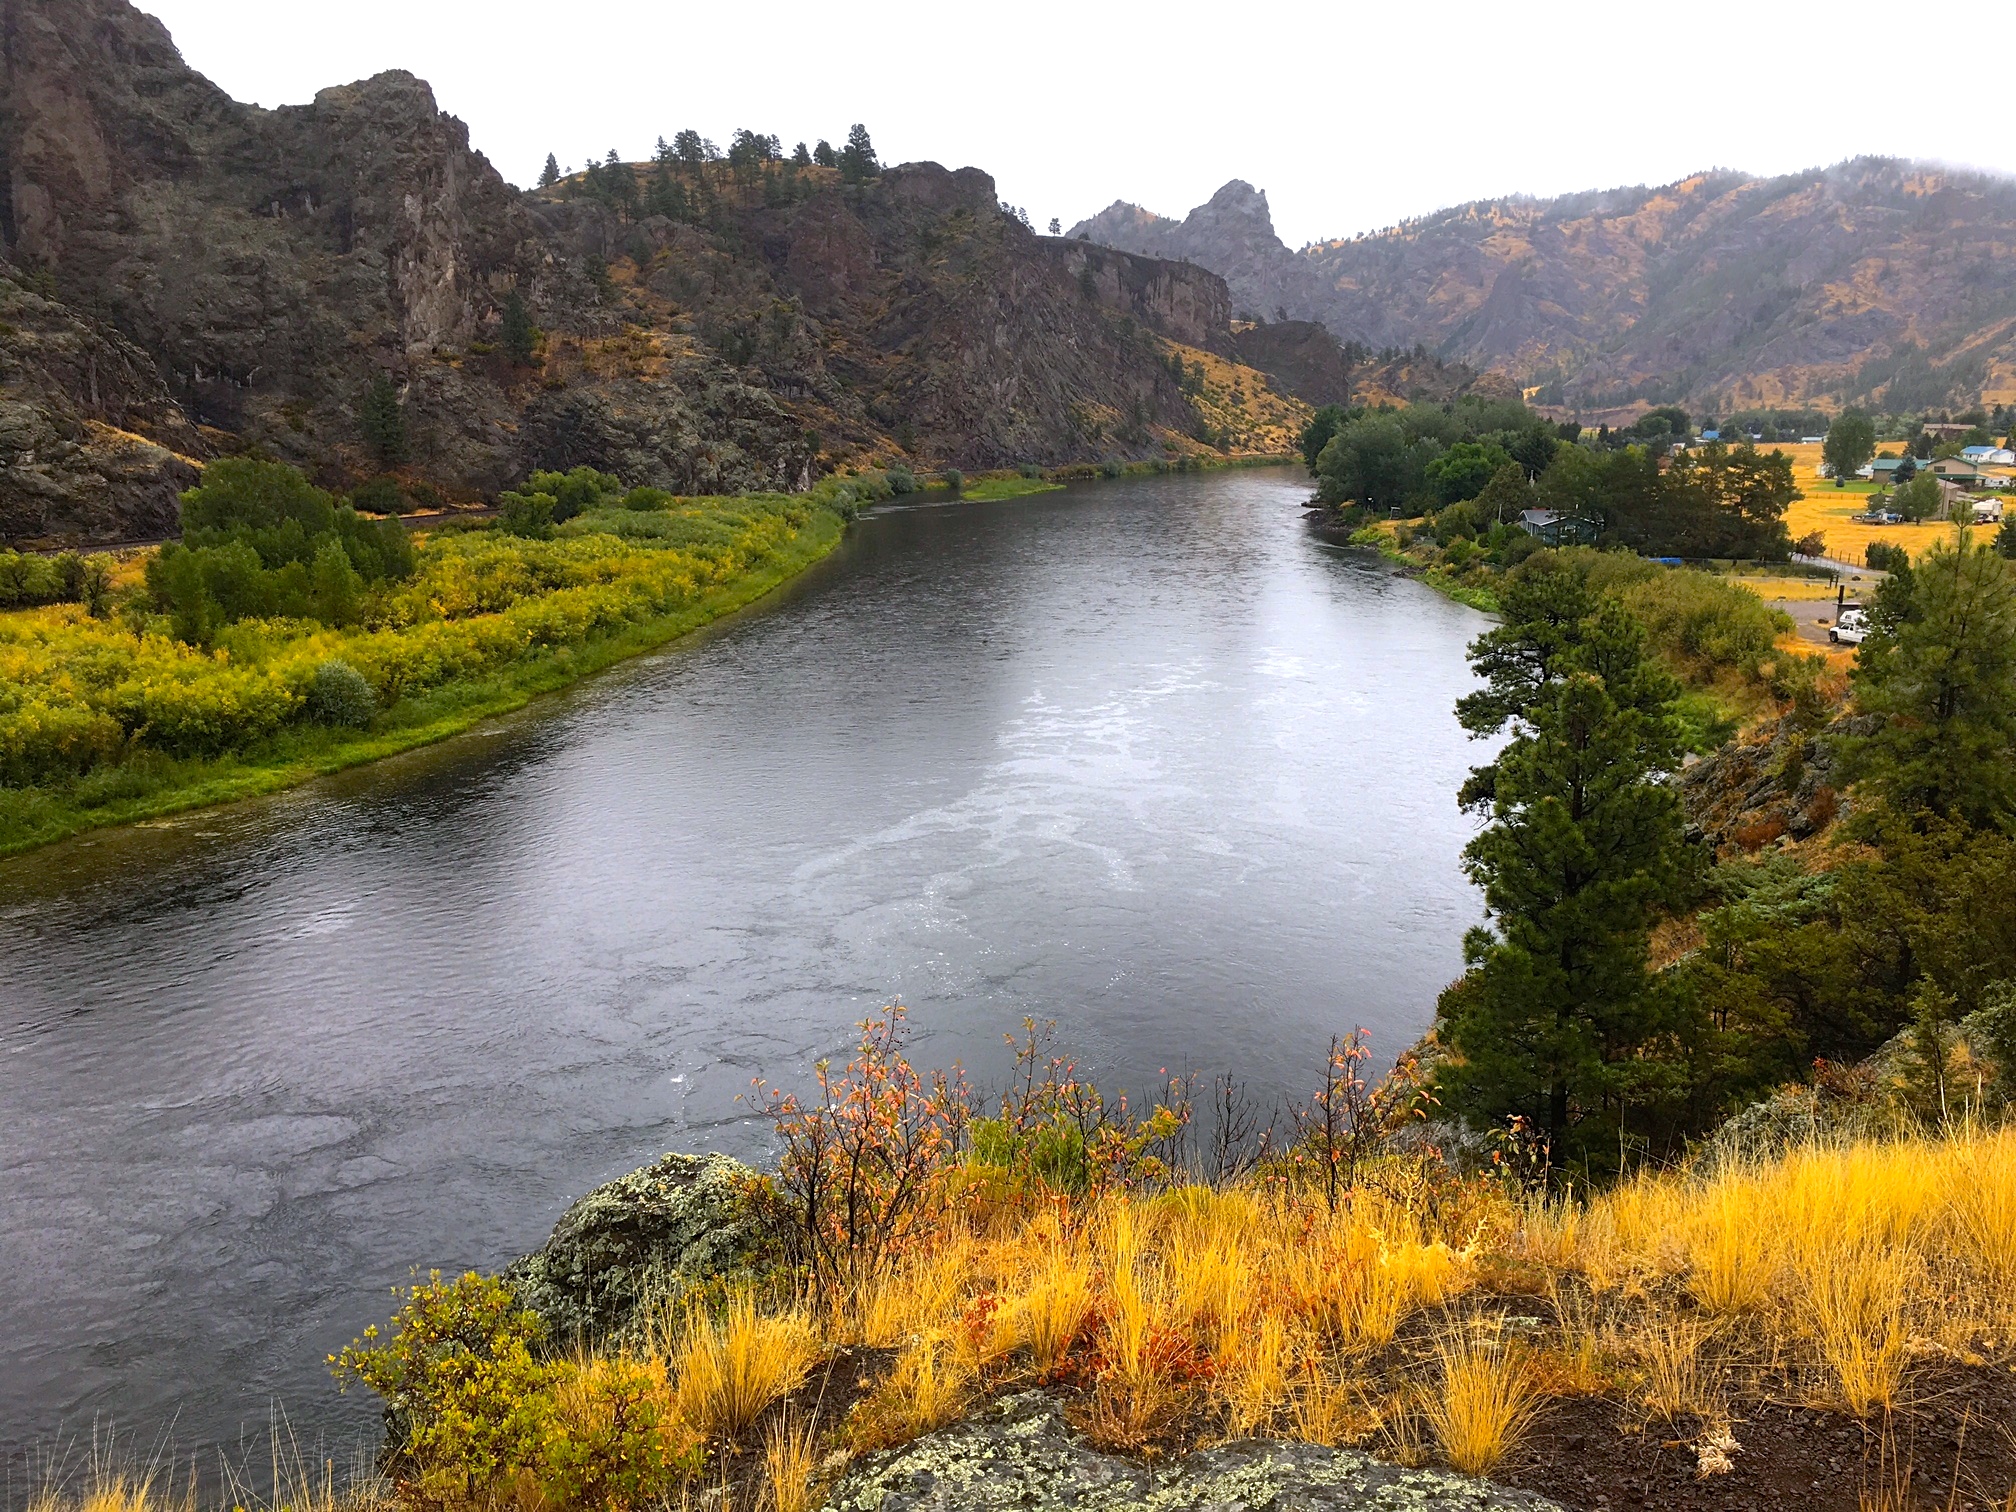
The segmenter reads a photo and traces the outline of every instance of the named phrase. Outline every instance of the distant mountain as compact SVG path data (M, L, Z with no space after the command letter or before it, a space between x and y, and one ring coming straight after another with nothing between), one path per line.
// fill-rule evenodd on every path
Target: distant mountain
M1275 235L1264 194L1235 179L1179 223L1120 201L1067 233L1125 250L1192 261L1227 278L1236 312L1321 322L1346 343L1429 351L1539 389L1538 399L1593 408L1632 402L1684 402L1701 408L1862 403L1900 411L2016 399L2016 181L1889 159L1861 159L1771 180L1718 171L1664 186L1584 193L1550 200L1511 198L1459 206L1373 234L1290 250Z

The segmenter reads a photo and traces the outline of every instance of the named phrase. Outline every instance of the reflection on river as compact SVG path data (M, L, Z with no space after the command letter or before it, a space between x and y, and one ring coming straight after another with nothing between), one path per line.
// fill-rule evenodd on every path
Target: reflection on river
M185 1449L261 1432L277 1398L304 1439L346 1444L371 1430L372 1403L335 1395L320 1360L377 1316L414 1267L493 1267L537 1243L570 1197L671 1147L763 1156L765 1136L737 1100L754 1075L789 1081L845 1041L849 1022L892 997L908 1003L933 1061L960 1057L983 1082L1022 1015L1054 1017L1096 1078L1145 1086L1166 1065L1237 1071L1263 1096L1310 1079L1330 1031L1363 1023L1388 1055L1422 1030L1479 906L1456 864L1468 827L1452 797L1472 757L1451 713L1480 617L1310 534L1297 507L1307 484L1279 471L1111 482L1007 503L924 506L870 517L836 556L759 610L462 740L255 804L92 838L0 865L0 1442L12 1451L102 1418Z

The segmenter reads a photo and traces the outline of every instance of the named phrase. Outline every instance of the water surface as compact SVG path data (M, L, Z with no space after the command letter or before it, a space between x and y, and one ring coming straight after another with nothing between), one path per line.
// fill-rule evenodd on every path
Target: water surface
M462 739L245 806L92 837L0 864L0 1442L10 1453L102 1419L186 1450L262 1433L277 1399L304 1440L344 1444L371 1431L371 1402L335 1394L320 1361L388 1308L388 1289L423 1268L494 1267L537 1243L572 1196L671 1147L763 1157L766 1134L737 1100L756 1076L793 1081L868 1009L901 998L931 1058L998 1073L1001 1036L1025 1015L1057 1019L1093 1075L1142 1087L1166 1066L1236 1071L1264 1096L1310 1080L1330 1031L1365 1024L1388 1056L1424 1029L1479 905L1456 865L1468 828L1452 796L1474 756L1450 712L1481 617L1309 533L1298 508L1307 485L1288 473L1240 472L1107 483L1011 502L894 509L868 518L835 556L757 610Z

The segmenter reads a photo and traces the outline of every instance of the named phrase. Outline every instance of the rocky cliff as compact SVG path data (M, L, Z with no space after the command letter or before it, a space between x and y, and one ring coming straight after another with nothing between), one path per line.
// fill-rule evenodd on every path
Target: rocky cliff
M18 320L0 334L7 410L0 423L6 534L108 539L158 527L188 458L253 445L342 487L386 466L366 448L358 411L375 378L395 383L408 438L401 476L461 497L488 493L536 466L591 464L678 491L803 486L818 469L907 450L921 466L1051 463L1185 446L1198 417L1165 367L1154 330L1222 342L1227 296L1211 275L1114 257L1096 289L999 204L986 174L916 163L854 186L827 170L736 177L721 163L688 171L690 213L677 219L577 194L578 184L527 195L506 184L421 81L398 71L320 93L309 105L266 110L234 101L184 65L164 27L121 0L6 0L0 27L0 252L34 281L39 336ZM62 324L105 355L98 399L45 365ZM500 353L503 308L514 292L544 335L528 362ZM139 438L112 446L91 424Z
M1769 180L1728 173L1702 174L1670 185L1574 195L1545 201L1515 198L1462 205L1377 233L1289 251L1274 234L1264 195L1235 180L1179 223L1119 202L1071 231L1125 250L1192 260L1227 277L1237 310L1322 322L1347 343L1430 352L1541 388L1543 399L1593 408L1623 402L1683 401L1702 408L1863 403L1900 411L2016 399L2016 282L2007 273L2016 249L2016 182L1895 160L1865 159Z

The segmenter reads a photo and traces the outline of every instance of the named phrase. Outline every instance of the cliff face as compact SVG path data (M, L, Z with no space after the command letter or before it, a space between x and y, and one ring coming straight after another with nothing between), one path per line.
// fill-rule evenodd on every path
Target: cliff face
M49 297L47 283L0 262L0 540L64 539L110 541L159 537L175 527L178 493L197 479L189 456L205 445L166 391L151 360L130 342Z
M850 187L829 170L805 170L782 197L714 166L686 185L707 208L683 223L556 192L522 194L504 182L421 81L398 71L320 93L310 105L268 111L233 101L183 64L164 27L120 0L5 0L0 26L0 253L31 274L48 311L134 369L130 398L94 406L43 362L52 348L2 333L10 423L0 434L0 476L47 466L46 434L100 422L189 458L252 444L341 487L382 468L364 448L358 406L378 375L396 382L411 443L403 473L459 497L490 492L537 466L587 463L680 491L803 486L820 466L908 447L920 464L968 466L1148 453L1196 428L1196 414L1164 370L1153 330L1224 342L1224 286L1202 270L1167 270L1109 254L1113 286L1087 290L1066 262L1000 207L986 174L917 163ZM157 504L93 502L52 477L43 506L10 503L6 532L110 538L162 513ZM533 362L516 364L497 354L504 301L515 290L545 335Z
M1191 346L1230 354L1231 301L1226 280L1198 265L1149 256L1138 256L1072 239L1044 238L1045 251L1081 289L1105 308L1139 321L1159 333Z
M1236 180L1180 224L1119 203L1072 230L1129 250L1189 258L1226 276L1237 308L1321 321L1342 339L1384 349L1423 345L1440 356L1546 388L1542 398L1574 405L1676 400L1700 407L1866 403L1901 410L2016 399L2016 190L2008 180L1873 158L1766 181L1728 173L1697 176L1668 186L1576 195L1548 201L1512 199L1459 206L1377 234L1289 251L1274 237L1263 198Z

